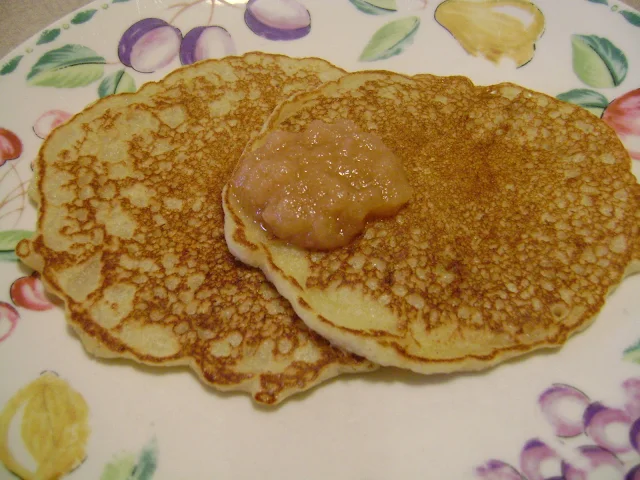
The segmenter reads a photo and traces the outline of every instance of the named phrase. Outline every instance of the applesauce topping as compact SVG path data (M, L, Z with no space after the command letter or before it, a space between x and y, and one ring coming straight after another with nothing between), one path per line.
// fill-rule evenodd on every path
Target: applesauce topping
M332 125L314 120L306 131L299 133L275 131L265 139L265 143L254 151L245 153L238 163L231 180L231 193L243 211L274 236L302 248L313 250L328 250L346 245L364 229L367 220L392 216L409 200L412 192L400 160L375 135L362 131L351 121L340 120Z

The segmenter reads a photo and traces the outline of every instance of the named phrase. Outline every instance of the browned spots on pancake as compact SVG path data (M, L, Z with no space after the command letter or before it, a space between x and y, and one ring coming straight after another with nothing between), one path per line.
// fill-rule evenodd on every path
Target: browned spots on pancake
M638 259L640 188L630 169L630 158L611 128L585 110L511 84L477 87L462 79L409 78L384 72L355 73L279 106L268 128L300 132L314 119L329 121L338 118L351 119L362 129L374 132L402 160L415 194L410 203L393 218L373 222L353 244L321 255L305 254L310 273L299 296L342 288L362 293L367 301L388 307L396 320L393 330L405 336L392 361L384 352L369 358L430 373L447 369L437 363L459 363L456 368L478 368L533 349L563 343L571 334L587 326L601 308L609 292L621 281L632 261ZM322 331L328 338L362 354L368 330L363 326L349 332L349 319L333 322L317 313L308 315L300 313L309 325L324 324Z
M530 120L515 112L535 110L534 100L520 97L509 104L509 117L484 128L492 109L502 109L506 99L484 92L471 110L462 103L446 113L445 106L429 104L436 112L431 126L410 113L392 123L394 127L378 128L385 142L395 152L422 151L420 156L405 155L404 162L417 196L395 219L374 222L354 248L335 251L313 263L313 273L307 282L307 288L325 288L337 279L344 284L363 283L363 274L380 282L379 289L364 288L374 297L392 293L394 301L389 305L399 316L415 318L419 309L407 309L403 297L415 291L428 303L422 311L438 310L456 314L464 327L502 331L506 320L511 328L525 327L537 299L546 307L562 301L560 289L567 289L589 306L590 313L596 313L605 299L596 293L621 280L620 266L628 262L628 255L606 261L606 267L580 259L589 245L626 233L624 228L609 228L610 216L600 211L608 208L629 210L629 204L615 199L616 188L625 189L631 174L627 169L618 169L622 178L588 197L588 201L602 206L587 210L581 208L582 190L589 191L589 183L596 182L597 172L585 173L587 168L593 169L593 161L567 169L573 151L594 150L595 156L617 151L612 138L596 148L572 144L571 137L578 130L570 125L589 114L579 109L531 132L543 148L534 153L519 144ZM374 96L366 96L371 106L366 110L349 112L349 117L364 127L364 112L371 112L371 122L381 126L388 108ZM358 254L368 258L373 254L387 264L380 272L368 261L360 271L350 267L350 260ZM411 144L421 137L417 129L445 130L447 134L428 139L428 143L412 150ZM551 134L555 130L566 132L562 141L554 141L554 150L545 150L544 132ZM322 99L308 115L312 118L322 118L334 99ZM458 310L465 306L482 315L481 325L457 315ZM575 230L570 222L580 225L588 221L581 216L565 215L570 207L590 213L589 224ZM301 126L287 121L280 126L297 131ZM470 115L478 114L478 123L465 120ZM340 262L340 269L327 268L334 261ZM576 169L576 180L564 178ZM404 295L393 294L393 287L403 290ZM610 267L616 267L617 273L606 275ZM426 328L438 324L435 320L425 323ZM584 269L584 273L576 277L575 269ZM618 159L618 165L625 166L623 157ZM423 275L416 275L417 269L425 269Z
M222 187L248 139L257 132L276 104L295 92L309 89L342 75L340 70L321 60L299 60L269 54L251 54L202 63L176 71L160 82L144 85L137 94L112 96L96 103L48 137L36 161L37 195L40 201L37 237L24 250L26 262L35 268L42 258L41 274L46 284L65 301L68 319L90 352L105 357L121 356L152 365L190 365L205 382L218 388L251 391L257 400L272 404L339 373L372 370L372 364L336 348L308 330L289 305L266 280L261 272L238 263L227 249L223 230Z

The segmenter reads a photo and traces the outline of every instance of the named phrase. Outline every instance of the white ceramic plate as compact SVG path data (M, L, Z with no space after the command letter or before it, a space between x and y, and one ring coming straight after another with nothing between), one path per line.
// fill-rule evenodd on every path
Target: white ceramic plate
M186 33L198 26L221 25L199 49L212 55L259 50L298 56L320 56L349 70L386 69L407 73L461 74L481 84L510 81L576 102L610 119L632 153L634 173L640 170L640 15L613 0L534 0L544 19L544 34L526 38L534 10L522 9L523 0L475 0L460 8L461 0L256 0L251 8L264 23L296 30L294 40L268 40L269 30L246 21L244 1L120 0L101 0L65 17L15 50L0 63L0 302L0 400L4 420L10 419L8 431L0 431L0 459L7 463L8 454L30 472L48 466L46 458L73 458L73 443L65 432L81 436L81 421L65 414L70 403L87 405L89 432L86 460L68 475L77 479L401 479L623 479L640 461L640 295L640 276L628 278L609 300L595 324L557 352L534 354L483 373L426 377L387 368L368 375L342 377L289 400L274 410L255 407L248 396L221 394L203 386L187 370L156 370L122 362L98 361L88 356L65 323L62 310L49 304L38 280L16 261L11 249L35 226L35 211L25 195L33 158L52 124L108 93L132 90L181 66L170 39L141 54L118 55L118 43L127 29L143 18L160 18ZM504 40L511 32L524 45L536 45L532 58L491 62L481 55L486 41ZM437 8L448 14L460 7L456 22L467 21L464 32L476 34L468 49L479 48L475 56L462 48L460 26L448 30L433 16ZM515 30L490 24L498 14L522 22ZM43 371L57 372L59 383L44 381ZM12 476L0 465L0 479Z

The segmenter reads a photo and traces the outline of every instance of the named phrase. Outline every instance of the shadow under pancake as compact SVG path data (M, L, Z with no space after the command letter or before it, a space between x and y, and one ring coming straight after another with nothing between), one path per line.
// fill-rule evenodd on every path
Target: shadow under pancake
M492 374L496 370L508 365L525 363L533 357L547 357L555 354L560 350L556 348L540 349L512 359L486 370L443 374L424 375L412 371L394 367L382 367L374 372L348 374L337 376L294 395L275 405L266 405L254 402L250 393L242 391L228 391L220 390L203 383L188 365L158 366L142 364L130 359L122 358L106 358L96 357L88 353L79 343L79 347L87 358L103 365L128 368L145 375L152 375L156 377L168 377L187 373L196 380L202 392L215 395L222 399L240 397L246 399L255 411L268 413L276 412L292 403L304 402L314 394L320 385L331 389L331 385L347 382L375 384L401 384L418 388L423 388L426 395L429 387L445 386L449 383L464 378L485 377ZM80 340L71 327L67 325L67 333L78 341Z
M218 389L202 382L194 370L187 365L174 365L168 366L144 364L128 358L108 358L98 357L89 353L82 345L81 340L70 325L66 323L66 333L78 343L78 347L87 360L109 367L124 368L145 375L153 376L159 378L167 378L187 374L196 382L203 393L213 395L223 399L240 397L246 400L252 406L255 411L266 413L276 412L292 403L303 402L314 394L319 387L324 386L330 387L333 383L353 381L371 376L379 371L363 374L356 373L340 375L324 381L306 390L297 393L274 405L269 405L256 402L249 392L237 390L226 391ZM399 369L392 369L398 370L401 380L406 373L407 378L414 376L419 379L424 376Z
M377 370L369 373L348 374L335 377L321 384L329 387L334 384L346 382L370 384L400 384L423 389L427 396L429 387L445 386L454 381L466 378L485 377L490 375L496 370L508 365L525 363L533 357L541 356L545 357L554 355L558 352L559 348L548 348L533 351L521 356L506 361L488 369L477 371L426 375L395 367L381 367ZM314 394L317 386L297 394L274 406L269 406L253 403L254 409L259 411L270 412L279 410L290 403L302 402Z
M518 357L512 358L490 368L477 371L469 371L437 374L425 375L408 370L395 367L382 367L378 370L360 377L366 382L379 383L402 383L406 385L418 387L425 387L443 385L461 378L485 377L490 375L504 366L524 363L528 361L533 357L544 357L551 356L559 352L559 348L547 348L533 351Z

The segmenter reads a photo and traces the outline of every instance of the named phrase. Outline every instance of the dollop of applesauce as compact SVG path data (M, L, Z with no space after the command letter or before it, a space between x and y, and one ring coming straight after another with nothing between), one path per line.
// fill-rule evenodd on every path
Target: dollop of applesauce
M231 192L243 212L276 237L297 246L312 250L327 250L344 246L363 231L368 220L392 216L410 199L412 192L401 162L391 150L374 134L362 131L351 121L340 120L332 124L314 120L307 130L299 133L275 131L265 139L265 143L254 151L245 153L238 163L231 180Z

